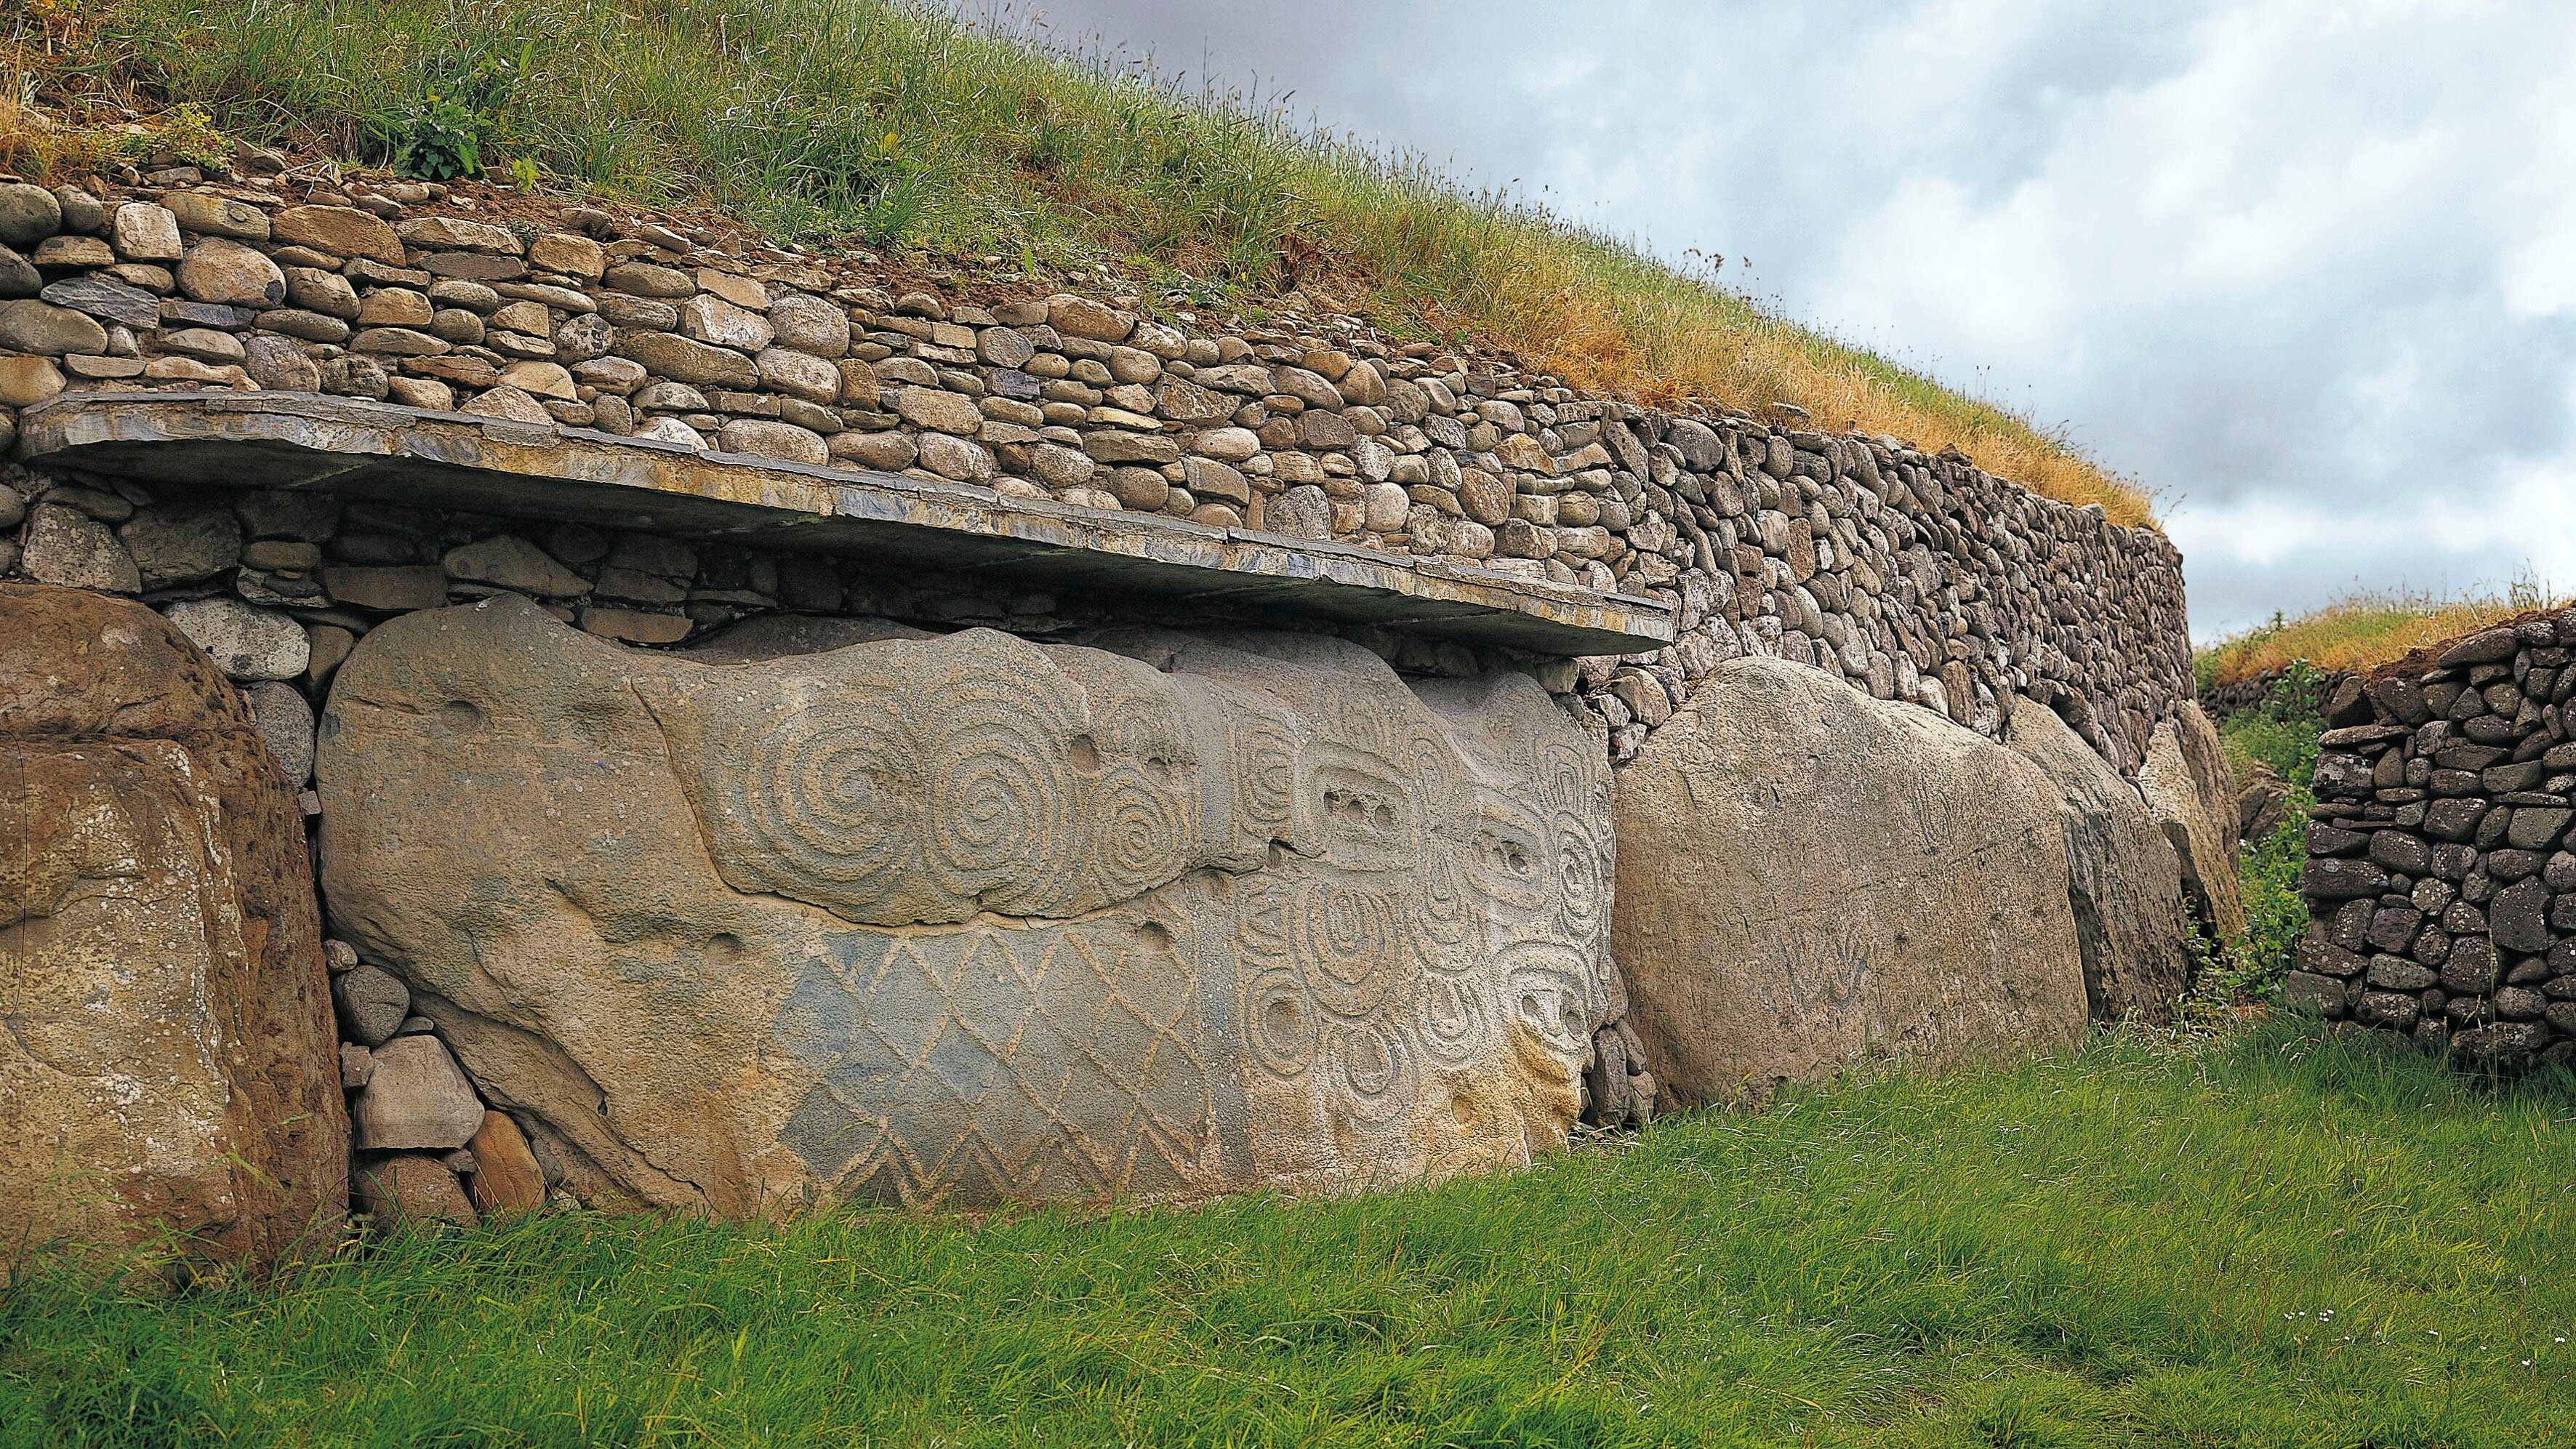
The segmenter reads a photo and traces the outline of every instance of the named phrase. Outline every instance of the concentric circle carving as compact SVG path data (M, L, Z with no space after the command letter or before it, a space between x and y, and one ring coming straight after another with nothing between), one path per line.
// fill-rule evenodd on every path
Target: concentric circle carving
M1314 1059L1319 1018L1308 994L1292 974L1268 972L1251 980L1244 989L1245 1036L1260 1067L1278 1078L1295 1078L1306 1072Z
M1309 984L1324 1007L1338 1016L1356 1017L1370 1013L1383 1001L1395 972L1402 941L1396 902L1388 895L1326 881L1308 881L1301 886L1292 906L1290 937L1295 956L1306 969Z
M869 690L790 700L710 734L708 743L722 754L704 778L718 783L729 826L741 832L736 863L788 895L826 894L832 903L862 904L896 891L919 857L924 801L912 785L911 748L886 700Z
M1346 1100L1355 1116L1372 1124L1388 1121L1411 1105L1418 1095L1419 1066L1411 1044L1394 1024L1381 1018L1342 1025L1333 1035L1331 1054L1340 1083L1346 1090Z

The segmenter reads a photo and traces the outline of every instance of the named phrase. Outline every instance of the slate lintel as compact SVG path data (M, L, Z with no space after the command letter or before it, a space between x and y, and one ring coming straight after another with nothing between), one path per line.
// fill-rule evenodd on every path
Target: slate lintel
M1558 655L1627 654L1657 649L1675 638L1674 611L1654 601L1529 580L1357 546L997 495L991 488L879 472L795 464L598 432L305 393L221 391L64 393L19 415L19 459L146 481L321 490L370 500L669 533L768 548L882 558L889 567L1040 586L1325 618Z

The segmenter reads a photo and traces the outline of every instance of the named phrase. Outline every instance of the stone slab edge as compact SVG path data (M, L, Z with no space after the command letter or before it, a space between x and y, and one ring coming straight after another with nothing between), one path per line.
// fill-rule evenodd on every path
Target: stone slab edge
M1139 591L1171 595L1228 592L1230 582L1265 583L1264 600L1340 617L1569 655L1622 654L1657 648L1675 639L1674 611L1653 601L1489 574L1354 546L1167 519L1105 514L1038 500L1007 499L980 485L931 483L908 476L785 463L597 432L311 394L99 391L68 394L26 410L20 417L18 456L101 472L139 472L123 450L200 442L289 447L353 460L292 478L244 477L241 482L332 491L366 470L366 458L625 489L765 512L764 526L796 528L796 546L829 548L834 538L898 528L991 540L1025 562L1069 552L1128 562L1122 572ZM1193 581L1191 570L1229 577Z

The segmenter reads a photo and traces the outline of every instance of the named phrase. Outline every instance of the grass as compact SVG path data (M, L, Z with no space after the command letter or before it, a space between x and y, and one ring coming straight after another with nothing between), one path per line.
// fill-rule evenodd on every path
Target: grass
M2195 668L2202 689L2279 672L2293 661L2304 661L2322 671L2367 671L2394 661L2417 648L2465 635L2531 610L2560 607L2570 602L2540 581L2525 576L2497 592L2456 597L2381 591L2359 591L2295 619L2276 614L2271 621L2195 652Z
M2495 1088L2410 1054L2343 1045L2313 1027L2281 1023L2189 1050L2138 1037L2100 1039L2067 1058L1938 1078L1895 1073L1787 1096L1762 1111L1671 1119L1638 1140L1585 1146L1523 1173L1341 1201L1234 1200L1193 1212L957 1218L830 1214L772 1228L572 1215L370 1245L269 1287L215 1284L172 1298L41 1276L0 1300L0 1445L1683 1445L2525 1445L2564 1442L2576 1396L2576 1096L2562 1077Z
M1403 337L1491 343L1574 385L1663 403L1696 398L1758 411L1789 403L1828 429L1851 425L1969 454L1990 471L2072 504L2100 503L2118 523L2152 524L2150 497L2030 420L1803 327L1702 274L1682 275L1618 238L1576 226L1521 198L1463 192L1436 166L1316 132L1242 96L1184 92L1152 74L983 30L932 9L878 0L18 0L5 27L16 96L56 123L0 128L0 163L58 174L148 142L121 132L126 108L157 122L191 105L211 124L261 143L290 142L372 159L453 155L461 139L495 172L524 159L561 184L635 202L710 204L792 238L858 237L872 244L1057 271L1114 264L1203 307L1240 310L1293 286L1314 306L1359 315Z

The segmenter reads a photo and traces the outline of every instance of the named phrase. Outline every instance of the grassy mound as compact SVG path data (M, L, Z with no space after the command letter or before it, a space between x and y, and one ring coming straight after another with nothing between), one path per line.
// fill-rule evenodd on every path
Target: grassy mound
M2534 610L2562 607L2569 603L2538 582L2524 578L2495 593L2453 598L2373 591L2358 592L2296 619L2275 615L2272 620L2195 652L2195 671L2203 688L2277 673L2298 660L2325 672L2368 671L2401 658L2410 651L2465 635Z
M263 144L293 140L432 173L468 162L654 204L705 203L794 238L843 237L1038 273L1116 263L1183 305L1247 310L1284 288L1407 337L1492 344L1571 384L1661 403L1697 398L1758 411L1788 403L1826 429L1855 425L1937 450L1954 445L1997 474L2129 524L2150 523L2150 500L2030 421L1800 327L1701 276L1681 276L1626 244L1507 197L1463 194L1433 166L1307 132L1285 116L979 30L939 13L872 0L23 0L2 20L17 87L43 108L0 128L0 162L38 173L79 170L168 134L184 143L213 127Z
M2415 1056L2347 1048L2306 1029L2276 1026L2198 1050L2101 1040L2071 1058L1936 1079L1897 1074L1660 1125L1640 1140L1586 1146L1524 1173L1332 1203L1242 1199L1191 1212L961 1219L834 1214L774 1229L561 1216L463 1235L385 1240L266 1288L204 1284L175 1300L42 1277L0 1298L0 1444L1383 1445L2524 1445L2562 1440L2575 1396L2576 1100L2564 1079L2489 1089Z

